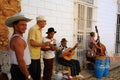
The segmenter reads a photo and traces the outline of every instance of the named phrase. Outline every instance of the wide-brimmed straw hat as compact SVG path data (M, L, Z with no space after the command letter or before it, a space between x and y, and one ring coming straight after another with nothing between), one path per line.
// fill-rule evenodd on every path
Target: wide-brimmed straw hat
M33 19L30 19L26 17L21 13L18 13L16 14L11 17L6 19L5 24L9 27L13 27L13 22L20 20L24 20L28 22L32 20Z

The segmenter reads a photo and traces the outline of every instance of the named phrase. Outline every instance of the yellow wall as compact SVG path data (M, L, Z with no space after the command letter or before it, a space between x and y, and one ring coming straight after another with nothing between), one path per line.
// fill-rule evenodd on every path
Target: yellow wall
M21 10L20 5L20 0L0 0L0 51L4 51L8 50L8 41L9 31L6 25L5 26L5 22L6 18L7 18L13 15Z

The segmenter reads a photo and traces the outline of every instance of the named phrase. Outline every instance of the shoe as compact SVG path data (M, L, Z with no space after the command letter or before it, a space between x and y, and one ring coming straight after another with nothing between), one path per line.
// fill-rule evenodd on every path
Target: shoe
M68 79L68 76L66 75L64 75L63 78Z
M77 77L84 78L84 76L80 74L78 75L75 76Z
M70 76L68 77L71 79L74 77Z

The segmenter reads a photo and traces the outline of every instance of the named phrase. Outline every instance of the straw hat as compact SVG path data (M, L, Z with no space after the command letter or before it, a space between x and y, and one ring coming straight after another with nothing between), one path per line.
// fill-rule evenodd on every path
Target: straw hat
M13 27L13 22L20 20L24 20L28 22L32 20L33 19L30 19L26 17L21 13L18 13L14 15L6 20L5 23L8 27Z

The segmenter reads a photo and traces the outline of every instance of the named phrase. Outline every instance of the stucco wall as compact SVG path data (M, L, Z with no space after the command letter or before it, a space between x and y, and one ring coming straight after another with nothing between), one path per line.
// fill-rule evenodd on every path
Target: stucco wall
M9 34L7 26L6 27L5 22L6 18L7 18L20 11L20 1L18 0L0 0L0 51L4 51L8 50L8 38Z
M105 44L107 48L108 54L111 56L115 54L115 46L116 32L116 26L117 16L116 18L117 14L116 16L117 10L117 1L115 0L98 0L98 7L97 11L98 9L97 14L98 18L97 16L97 21L98 25L97 23L98 27L100 36L101 42Z

